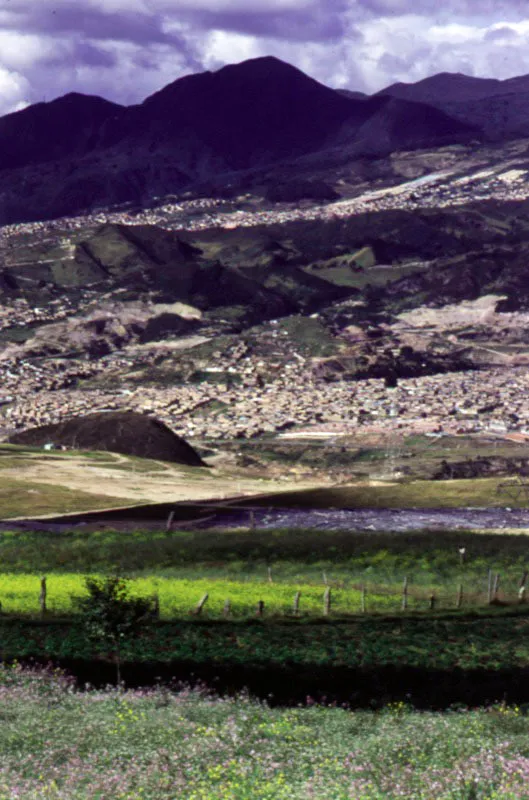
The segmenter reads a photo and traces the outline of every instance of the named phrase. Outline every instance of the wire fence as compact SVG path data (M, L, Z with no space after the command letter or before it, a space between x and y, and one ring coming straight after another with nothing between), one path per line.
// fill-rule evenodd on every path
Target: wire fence
M490 570L478 579L474 576L458 577L440 586L419 585L405 575L400 583L386 584L374 581L334 581L324 572L320 583L300 583L277 581L270 567L262 580L242 581L203 578L194 580L164 578L131 580L130 585L132 595L151 598L153 618L169 619L206 616L210 618L235 618L275 616L293 617L350 616L375 614L424 613L465 610L478 607L524 605L527 601L526 590L529 572L525 571L517 578ZM76 612L76 599L85 593L84 575L54 575L40 577L33 575L0 575L0 615L21 614L44 617L56 614L71 614Z

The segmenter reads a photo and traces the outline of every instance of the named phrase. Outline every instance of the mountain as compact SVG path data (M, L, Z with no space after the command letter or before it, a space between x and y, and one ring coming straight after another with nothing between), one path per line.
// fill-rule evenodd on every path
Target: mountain
M39 103L0 118L0 169L10 169L74 156L78 157L97 148L102 125L105 121L118 114L124 107L98 97L74 93L70 93L51 102Z
M183 235L151 225L104 224L84 237L80 235L75 246L64 247L62 257L55 248L55 258L48 260L45 242L32 250L33 261L19 261L13 252L8 270L0 271L0 300L9 302L15 297L25 296L32 302L46 303L54 295L83 292L89 287L101 294L118 291L122 299L154 298L163 304L184 303L202 311L207 319L231 320L236 325L312 310L320 305L351 295L352 291L307 272L292 262L292 252L268 236L252 230L243 238L225 231L222 247L214 236L212 249L207 237ZM58 337L63 343L73 338L61 329L52 330L46 338L46 345ZM174 318L172 324L180 328L181 320Z
M222 160L228 168L242 169L321 149L333 134L350 118L363 122L366 114L362 104L352 103L293 67L273 57L264 57L225 67L217 72L190 76L177 81L144 101L139 116L147 122L151 132L162 138L165 142L179 140L188 133Z
M97 98L71 94L47 104L40 104L0 119L0 170L2 181L0 197L0 223L60 216L120 203L148 204L153 198L180 192L209 181L216 190L246 171L267 168L285 161L295 165L297 159L308 154L324 154L339 147L346 158L362 155L379 156L397 150L467 141L479 135L479 129L426 105L384 96L364 99L350 98L323 85L276 58L266 57L179 79L134 107L122 107Z
M478 128L457 121L439 109L427 104L402 100L388 96L376 96L363 101L364 108L369 112L366 120L359 125L348 135L343 143L347 146L350 154L360 156L366 155L381 156L400 150L412 150L420 148L436 147L468 140L479 135Z
M390 96L397 99L428 104L441 110L459 121L481 128L488 138L496 140L529 135L529 75L503 80L477 78L457 73L441 73L414 83L396 83L379 92L376 96Z

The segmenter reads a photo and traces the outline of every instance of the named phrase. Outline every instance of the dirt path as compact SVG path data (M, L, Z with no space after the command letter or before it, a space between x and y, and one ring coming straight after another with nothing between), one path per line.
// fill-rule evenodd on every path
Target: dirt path
M0 475L25 482L64 486L70 489L138 502L171 502L228 497L236 495L251 495L266 492L274 492L313 487L315 483L302 483L241 477L223 473L217 469L182 467L161 462L152 462L163 469L150 471L138 467L134 461L122 455L112 453L112 464L84 457L47 458L39 455L24 460L18 468L13 466L3 469L0 461Z

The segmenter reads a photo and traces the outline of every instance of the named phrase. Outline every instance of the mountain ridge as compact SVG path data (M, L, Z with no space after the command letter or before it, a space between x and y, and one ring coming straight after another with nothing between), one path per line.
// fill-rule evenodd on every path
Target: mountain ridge
M502 80L493 78L484 78L466 75L462 73L441 72L415 82L397 82L375 93L375 96L388 95L405 99L420 99L424 102L430 102L436 98L431 96L434 91L439 102L449 100L453 102L468 99L474 100L482 98L522 91L529 91L529 75L524 75ZM458 97L453 96L454 89L460 93Z
M296 160L309 154L323 154L338 146L349 159L360 156L379 157L395 150L464 142L480 137L479 127L457 119L434 107L386 96L352 98L327 87L292 66L270 56L225 66L216 72L208 72L182 77L134 106L120 106L96 97L72 94L45 104L38 104L0 119L0 167L3 183L0 201L0 223L52 218L123 203L145 206L155 197L182 192L207 181L221 186L248 170L267 169L283 162L296 165Z

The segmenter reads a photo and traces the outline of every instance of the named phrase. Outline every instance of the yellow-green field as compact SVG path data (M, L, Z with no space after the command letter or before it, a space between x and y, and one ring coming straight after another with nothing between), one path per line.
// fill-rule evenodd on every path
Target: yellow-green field
M259 600L264 602L264 615L292 615L295 595L299 593L299 616L320 616L324 614L325 594L329 589L331 614L346 615L368 612L393 613L402 610L402 587L395 583L384 585L373 582L360 583L356 582L336 581L327 586L322 583L289 581L273 582L257 579L240 581L215 578L203 579L180 579L151 576L138 578L130 582L131 595L149 598L158 595L161 619L185 618L192 614L200 600L207 594L208 598L202 610L204 616L217 618L223 615L226 600L230 600L230 614L235 617L255 616ZM2 573L0 577L0 598L2 613L9 614L39 615L40 611L41 576L35 573ZM75 573L48 575L46 580L47 594L46 604L48 612L54 614L68 614L76 611L76 599L85 596L85 576ZM410 582L407 591L407 609L415 611L429 611L432 592L435 596L435 608L453 609L457 606L459 586L456 582L439 586L414 585ZM464 605L486 604L486 582L481 586L465 586ZM517 596L515 581L504 581L502 585L502 596L514 604Z
M131 584L131 595L146 597L159 596L161 618L185 617L191 613L205 593L210 595L202 613L221 617L226 599L230 599L232 614L237 615L249 615L255 613L257 602L262 600L268 613L280 614L291 613L296 592L301 592L300 609L303 613L321 614L323 609L323 597L325 589L323 585L248 581L243 582L224 580L182 580L153 577L135 579ZM40 575L35 574L8 574L0 574L0 598L3 613L39 614ZM53 613L68 613L75 610L75 599L85 595L84 576L72 573L47 576L47 609ZM343 613L352 613L360 610L360 591L352 589L332 589L331 596L333 610ZM377 595L377 605L388 605L389 598Z

